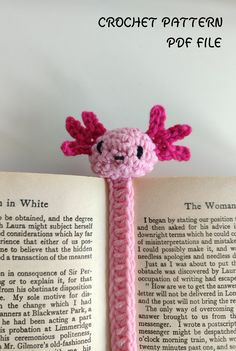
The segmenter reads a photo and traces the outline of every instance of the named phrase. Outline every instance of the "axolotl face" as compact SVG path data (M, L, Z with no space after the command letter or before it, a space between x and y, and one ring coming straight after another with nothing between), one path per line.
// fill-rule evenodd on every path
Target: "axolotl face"
M191 133L191 127L187 125L182 125L178 124L167 129L165 127L165 109L159 105L154 105L150 111L150 117L148 130L144 133L136 128L122 128L108 131L99 120L93 112L84 111L82 114L83 126L80 121L71 116L66 119L66 128L69 134L75 140L67 140L62 143L61 149L66 156L74 156L84 154L89 155L91 166L94 172L99 176L112 179L118 179L142 176L151 171L154 165L158 161L170 160L187 161L190 157L190 151L188 147L173 144L178 140L181 140Z
M148 135L135 128L123 128L104 132L103 136L98 137L95 144L91 147L91 153L89 157L92 169L98 176L114 179L132 177L136 177L144 175L152 170L154 165L158 160L155 150L156 146Z

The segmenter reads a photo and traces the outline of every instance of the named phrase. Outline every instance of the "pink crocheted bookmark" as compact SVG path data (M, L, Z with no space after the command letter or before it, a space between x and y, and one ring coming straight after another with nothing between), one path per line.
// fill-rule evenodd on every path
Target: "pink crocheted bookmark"
M109 186L109 316L112 351L137 351L135 304L135 262L134 213L134 202L132 178L142 176L151 171L158 160L170 160L187 161L190 157L190 150L184 146L172 145L176 141L180 140L191 133L191 127L187 125L178 125L165 129L164 124L166 117L164 107L157 105L151 109L149 127L145 133L136 128L124 128L107 131L93 112L82 112L82 118L84 126L77 120L69 116L66 121L66 129L74 140L64 142L61 147L65 155L72 156L83 154L88 154L93 171L99 176L106 178Z

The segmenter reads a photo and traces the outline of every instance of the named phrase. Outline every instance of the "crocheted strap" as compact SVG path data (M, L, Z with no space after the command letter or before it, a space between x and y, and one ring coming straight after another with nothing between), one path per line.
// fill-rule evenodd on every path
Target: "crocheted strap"
M108 131L97 118L93 112L82 112L82 118L84 125L72 117L68 117L66 121L66 129L74 140L64 142L61 147L65 155L70 156L85 154L89 155L89 159L93 170L98 176L106 178L109 185L109 215L110 236L109 249L109 265L110 269L109 282L109 295L110 317L112 351L137 351L137 346L135 332L136 327L135 308L135 264L133 220L134 222L132 177L139 177L151 171L155 163L159 160L170 160L187 161L190 157L190 152L187 147L173 144L177 141L181 140L191 132L191 127L187 125L176 125L167 129L165 127L166 114L164 107L156 105L150 110L150 120L148 130L144 133L136 128L122 128Z
M134 204L133 187L131 178L113 180L108 178L109 190L109 280L109 311L111 342L111 347L112 351L137 351L136 332L135 303L135 256L134 223Z

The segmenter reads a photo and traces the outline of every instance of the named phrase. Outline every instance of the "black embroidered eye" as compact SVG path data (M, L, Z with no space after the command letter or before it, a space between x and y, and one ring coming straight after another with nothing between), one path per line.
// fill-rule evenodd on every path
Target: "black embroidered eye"
M143 154L143 147L139 145L137 148L137 157L140 159Z
M101 155L102 151L101 149L102 147L103 141L99 141L101 142L98 142L97 146L97 150Z

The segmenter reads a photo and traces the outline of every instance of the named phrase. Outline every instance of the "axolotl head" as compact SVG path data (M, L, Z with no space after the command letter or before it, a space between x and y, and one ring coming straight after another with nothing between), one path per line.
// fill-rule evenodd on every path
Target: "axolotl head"
M98 176L113 179L135 177L143 176L151 171L155 163L159 160L168 160L175 159L181 161L190 159L190 152L187 147L173 145L173 142L182 139L191 132L191 128L187 125L176 125L168 129L163 128L166 117L164 108L158 104L151 109L149 127L147 131L143 132L136 128L121 128L108 131L97 118L95 114L91 112L83 112L82 117L85 127L77 120L73 117L68 117L66 121L66 128L69 133L75 140L71 141L66 141L62 144L61 148L64 154L68 156L73 156L83 154L88 154L92 169Z

